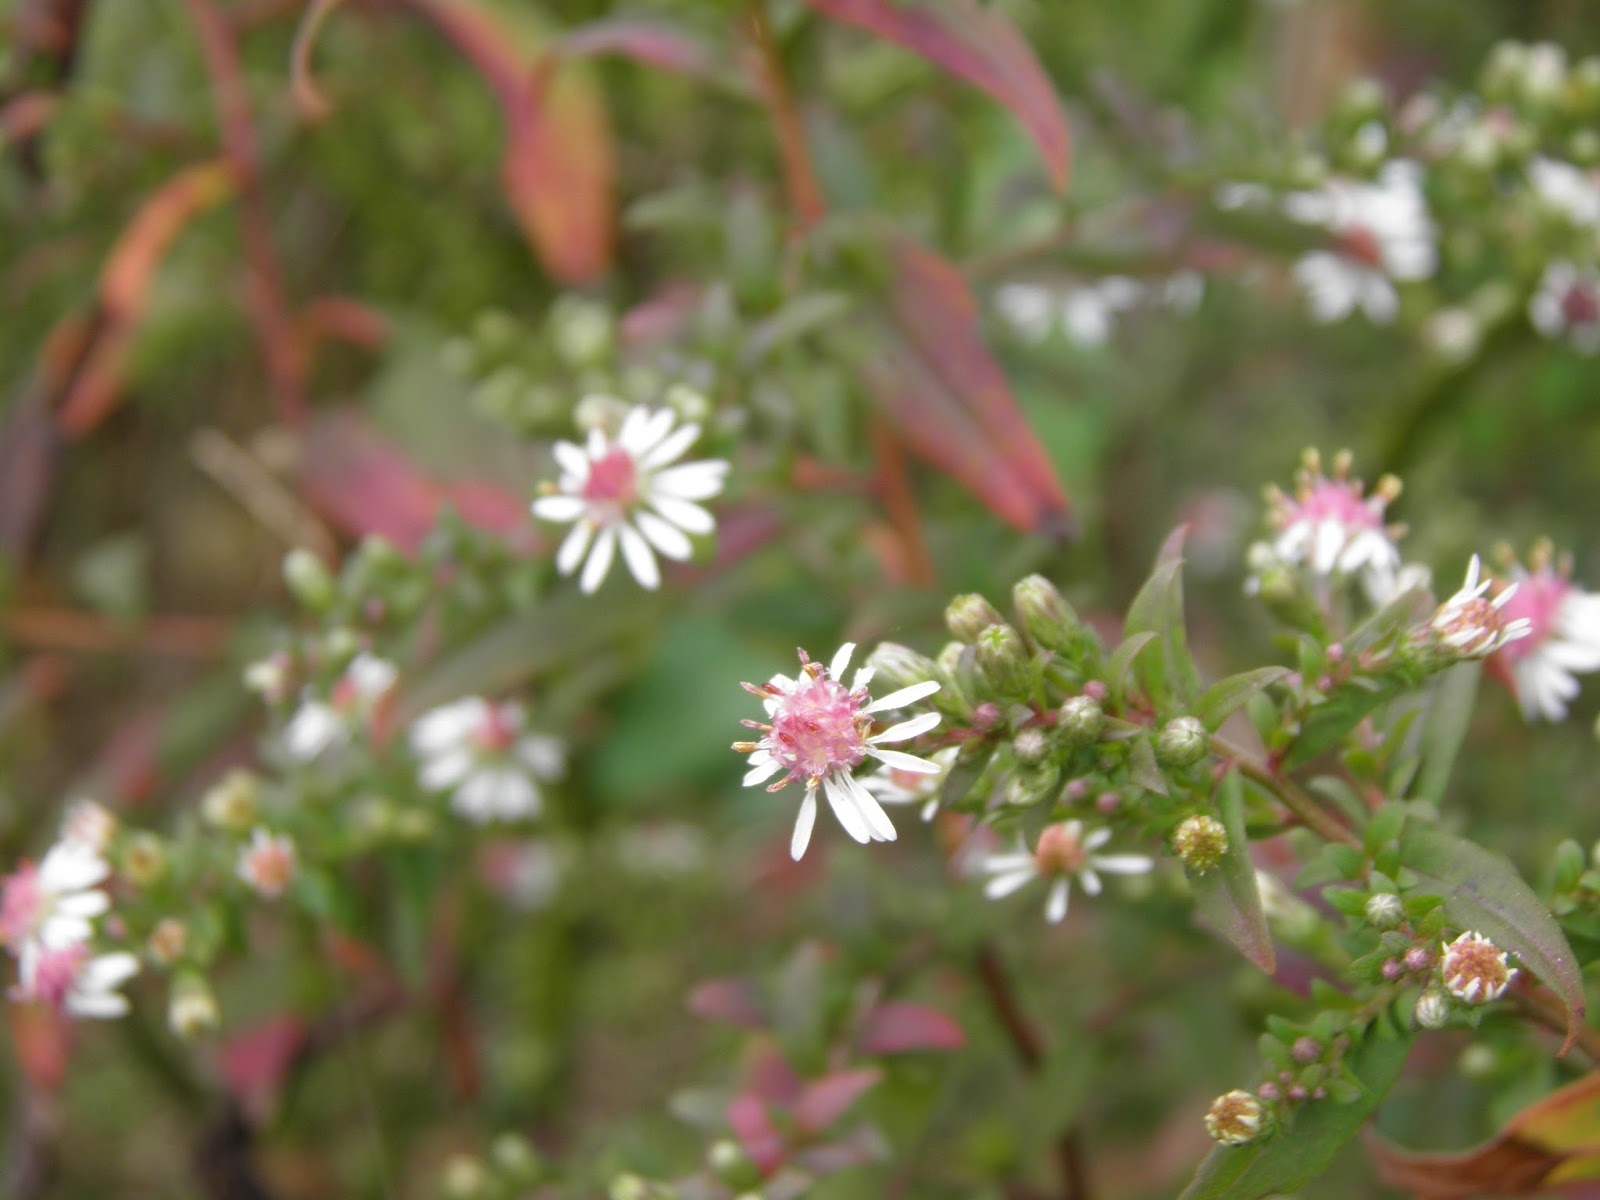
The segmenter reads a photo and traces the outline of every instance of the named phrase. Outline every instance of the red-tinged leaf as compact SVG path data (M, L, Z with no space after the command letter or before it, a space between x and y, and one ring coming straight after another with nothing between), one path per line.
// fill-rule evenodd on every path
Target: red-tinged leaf
M712 49L688 33L664 21L618 16L582 26L563 35L555 46L555 52L565 59L615 54L658 69L700 77L709 77L717 74L717 61Z
M688 996L687 1006L692 1013L703 1018L720 1021L743 1028L754 1030L766 1028L769 1022L760 1002L757 990L751 981L740 978L727 978L707 981L695 987Z
M8 1017L12 1038L12 1043L21 1071L32 1085L45 1092L54 1092L62 1085L69 1062L71 1050L71 1024L68 1018L47 1005L32 1003L9 1005Z
M729 1125L747 1155L764 1175L774 1172L783 1162L783 1139L768 1113L766 1104L758 1094L748 1092L737 1095L729 1104L727 1114Z
M746 1089L770 1104L787 1110L798 1102L803 1092L803 1084L773 1039L763 1035L752 1039L743 1071Z
M549 43L523 14L489 9L475 0L409 0L410 5L428 17L480 71L496 94L507 126L501 178L510 205L547 270L563 282L582 282L603 273L610 265L614 240L614 146L602 95L579 63L563 63L549 52Z
M227 1088L249 1108L257 1108L270 1102L279 1092L290 1068L305 1046L309 1030L304 1020L289 1016L280 1016L228 1040L221 1049L220 1060L221 1075Z
M1482 1195L1519 1195L1569 1191L1572 1185L1600 1180L1600 1072L1591 1072L1537 1101L1513 1117L1498 1135L1477 1147L1460 1153L1411 1153L1375 1135L1369 1141L1370 1154L1382 1178L1395 1187L1406 1189L1421 1200L1463 1200Z
M873 1067L836 1072L807 1084L792 1113L799 1129L812 1134L822 1133L851 1107L859 1097L882 1080L882 1073Z
M312 122L322 121L333 112L333 105L326 98L316 84L311 67L311 56L315 41L327 19L343 0L310 0L296 31L290 54L290 92L302 119Z
M955 1020L943 1012L917 1004L898 1002L878 1004L867 1015L858 1031L858 1047L864 1055L884 1055L923 1050L956 1050L965 1045L965 1032Z
M863 1126L849 1132L844 1138L817 1145L805 1147L795 1154L793 1160L796 1165L816 1175L826 1175L850 1168L886 1161L891 1156L882 1136L870 1126Z
M943 0L938 4L912 5L890 0L805 0L810 7L831 18L857 26L910 50L989 94L1012 111L1028 130L1048 168L1057 191L1065 191L1069 172L1070 138L1065 115L1053 85L1020 32L997 8L981 8L971 0Z

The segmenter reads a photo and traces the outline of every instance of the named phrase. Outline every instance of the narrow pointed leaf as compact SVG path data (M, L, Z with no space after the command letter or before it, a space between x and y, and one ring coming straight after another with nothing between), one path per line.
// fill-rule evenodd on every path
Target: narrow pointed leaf
M1263 909L1245 826L1243 791L1237 769L1228 771L1218 788L1218 816L1228 833L1228 848L1220 862L1203 874L1190 873L1197 911L1201 921L1237 948L1244 956L1270 976L1276 969L1275 951Z
M1186 707L1192 706L1199 692L1198 672L1187 648L1182 581L1182 545L1186 528L1179 528L1163 545L1152 573L1129 607L1124 628L1124 637L1147 631L1157 635L1158 652L1140 655L1135 662L1135 675L1141 688L1155 701L1171 700Z
M1482 670L1481 662L1466 662L1456 665L1437 677L1430 689L1428 706L1420 728L1421 765L1414 784L1413 797L1435 803L1441 799L1469 728Z
M1288 672L1287 668L1273 666L1260 668L1225 678L1212 685L1195 701L1194 714L1211 732L1217 730L1230 715L1249 701L1252 697L1283 678Z

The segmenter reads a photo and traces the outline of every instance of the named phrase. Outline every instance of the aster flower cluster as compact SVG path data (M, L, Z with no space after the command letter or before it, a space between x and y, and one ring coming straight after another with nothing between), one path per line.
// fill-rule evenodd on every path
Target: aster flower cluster
M1011 282L995 290L994 303L998 316L1024 341L1042 342L1059 332L1072 342L1083 347L1101 347L1110 341L1121 317L1138 309L1163 308L1183 316L1193 312L1201 304L1205 289L1205 275L1193 270L1182 270L1162 279L1144 280L1125 275L1113 275L1064 287L1034 282Z

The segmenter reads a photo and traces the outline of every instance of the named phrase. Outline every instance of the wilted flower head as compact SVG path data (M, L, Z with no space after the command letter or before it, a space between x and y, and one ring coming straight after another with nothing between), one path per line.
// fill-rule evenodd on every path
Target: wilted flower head
M109 909L109 896L97 887L110 875L110 867L94 848L79 841L62 841L51 847L37 866L25 862L0 883L0 938L16 954L29 942L42 940L55 944L84 941L90 936L93 919Z
M1307 564L1313 572L1321 576L1360 574L1370 593L1387 591L1401 562L1396 541L1404 528L1385 524L1385 508L1397 498L1402 486L1395 476L1383 476L1369 494L1361 480L1350 477L1351 456L1345 451L1335 457L1332 477L1323 474L1321 456L1312 448L1304 452L1293 496L1287 496L1274 487L1268 487L1269 519L1279 533L1271 546L1274 557L1285 564Z
M770 723L743 722L763 733L759 741L734 743L734 749L751 755L743 784L750 787L780 775L767 789L774 792L792 781L804 782L806 788L791 843L791 854L797 861L808 846L816 815L816 792L820 786L845 831L858 842L895 840L895 830L876 797L852 773L869 756L894 769L932 775L942 771L936 762L884 747L886 743L909 740L933 728L941 720L937 713L925 713L873 734L873 714L904 707L940 690L938 681L920 682L873 701L867 689L873 670L868 666L857 671L848 690L840 680L849 665L855 646L846 642L827 667L810 660L803 648L799 653L801 670L794 680L778 674L763 685L742 685L763 700Z
M307 763L348 742L357 728L370 720L379 705L393 688L399 674L393 663L368 653L360 653L354 657L331 687L326 698L317 697L308 690L299 707L283 730L283 744L290 757Z
M239 878L260 896L269 899L279 898L293 878L297 865L296 849L293 841L288 835L274 836L261 826L253 831L251 842L241 849L236 869Z
M1486 1003L1500 997L1519 971L1509 966L1507 955L1490 940L1475 932L1466 932L1452 942L1444 944L1440 968L1445 985L1452 995L1470 1004Z
M1557 721L1566 717L1568 704L1578 693L1577 675L1600 670L1600 595L1588 593L1570 582L1571 560L1554 562L1553 548L1546 542L1536 546L1527 567L1515 563L1501 616L1508 621L1526 620L1529 634L1504 645L1496 656L1506 666L1525 717Z
M627 412L614 439L600 428L591 428L583 446L560 440L551 448L562 475L556 485L532 503L532 514L548 521L574 524L555 555L557 568L564 575L572 575L583 564L579 585L584 593L593 593L604 579L619 548L631 574L642 587L653 589L661 582L655 555L678 561L689 559L693 549L687 534L708 534L715 528L712 516L699 503L722 492L729 463L717 459L675 464L701 434L698 423L678 425L672 409L637 406Z
M1110 829L1099 829L1085 833L1082 821L1071 820L1047 826L1039 835L1032 853L1021 843L1014 852L989 856L980 863L980 869L991 877L983 889L989 899L1001 899L1037 879L1050 881L1045 917L1052 923L1059 923L1067 914L1072 883L1076 879L1091 897L1099 894L1103 886L1098 873L1139 874L1150 870L1154 861L1147 856L1130 854L1104 855L1094 853L1111 839Z
M1433 638L1441 645L1462 658L1482 658L1531 633L1531 622L1526 618L1509 619L1503 611L1517 591L1516 583L1506 587L1491 601L1484 596L1493 581L1487 576L1480 578L1481 566L1479 556L1473 555L1463 587L1438 609L1429 626Z
M1600 350L1600 273L1590 267L1580 268L1567 260L1551 262L1546 268L1538 288L1528 304L1529 319L1539 333L1550 339L1565 337L1574 348L1589 356Z
M481 823L496 820L513 820L536 816L543 805L539 784L560 778L565 768L565 749L557 738L526 732L525 712L518 703L492 703L481 697L468 697L424 713L410 729L410 747L422 763L418 781L430 791L450 791L452 808L465 818Z

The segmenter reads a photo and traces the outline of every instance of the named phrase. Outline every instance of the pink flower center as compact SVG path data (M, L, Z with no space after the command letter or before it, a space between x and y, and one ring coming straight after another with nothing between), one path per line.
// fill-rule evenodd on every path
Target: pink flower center
M251 848L246 861L246 873L253 887L260 893L270 896L280 895L293 877L295 869L295 856L292 849L275 841L268 841Z
M1056 824L1048 827L1040 833L1034 852L1035 863L1039 872L1044 875L1071 875L1077 873L1086 863L1088 856L1076 832L1065 824Z
M1515 592L1500 609L1500 617L1508 624L1524 617L1530 622L1530 634L1508 644L1499 651L1510 662L1517 662L1537 648L1555 629L1562 604L1571 589L1571 583L1563 576L1547 566L1521 580Z
M1382 530L1382 507L1363 498L1360 484L1353 480L1317 478L1304 495L1288 502L1285 507L1285 525L1304 523L1319 524L1326 521L1334 521L1350 529Z
M1573 284L1566 289L1561 298L1561 312L1567 324L1575 326L1590 325L1600 322L1600 297L1592 286L1581 282Z
M491 705L486 709L483 719L473 734L473 745L479 751L488 754L501 754L509 750L515 741L518 730L513 713L508 707Z
M863 696L853 694L825 674L809 679L804 673L794 691L778 696L771 718L772 730L765 740L772 758L790 771L791 775L816 781L837 769L848 769L860 763L866 755L866 732L872 720L860 711Z
M32 983L32 996L58 1009L62 1007L88 957L88 948L79 942L64 947L42 951L35 965Z
M1383 266L1382 246L1375 232L1367 226L1359 225L1352 225L1341 230L1339 237L1340 247L1345 255L1369 267L1377 269Z
M582 488L582 498L607 517L617 517L637 500L639 495L637 466L632 455L620 447L615 447L591 464L589 475Z
M43 896L39 886L36 867L31 863L23 863L15 872L0 882L0 937L6 942L14 945L36 931L43 913Z

